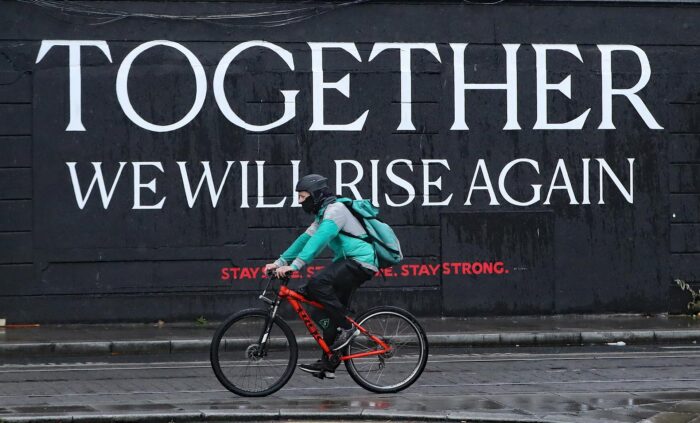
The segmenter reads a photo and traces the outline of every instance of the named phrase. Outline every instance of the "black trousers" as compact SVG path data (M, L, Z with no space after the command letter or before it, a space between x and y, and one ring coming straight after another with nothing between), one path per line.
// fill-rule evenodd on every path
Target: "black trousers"
M374 272L363 267L354 260L344 259L329 265L311 277L301 291L325 306L325 310L311 309L311 316L323 328L324 340L328 343L334 341L338 327L346 329L352 326L345 318L347 314L347 307L353 293L360 285L373 277Z

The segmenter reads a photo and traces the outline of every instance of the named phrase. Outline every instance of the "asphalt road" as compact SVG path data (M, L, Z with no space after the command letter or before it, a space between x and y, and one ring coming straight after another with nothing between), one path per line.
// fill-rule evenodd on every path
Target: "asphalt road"
M483 349L433 349L425 372L415 385L400 394L382 395L373 394L356 385L341 366L336 379L321 381L297 370L287 386L277 393L265 398L242 398L228 392L216 381L205 354L188 354L82 357L61 357L59 361L52 361L52 357L20 357L7 360L0 366L0 419L23 416L81 416L139 414L151 416L171 416L194 411L256 413L269 412L291 418L298 416L313 418L313 413L337 414L337 418L352 417L365 409L367 417L430 416L452 412L458 417L463 412L465 419L479 416L546 421L635 422L645 420L662 423L700 423L700 345L678 346L634 346ZM307 354L301 357L300 362L314 358Z

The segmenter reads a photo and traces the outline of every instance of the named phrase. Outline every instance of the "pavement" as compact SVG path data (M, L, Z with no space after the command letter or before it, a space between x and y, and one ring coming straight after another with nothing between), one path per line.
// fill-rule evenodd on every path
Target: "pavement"
M604 345L610 343L641 344L682 343L697 343L700 339L700 317L684 315L675 316L663 315L643 316L639 315L562 315L556 316L487 317L461 318L419 318L427 334L431 346L453 346L476 347L584 345ZM54 325L23 325L13 326L10 321L7 327L0 329L0 357L15 355L138 354L153 354L207 351L217 322L195 322L132 324ZM318 348L300 321L287 319L297 336L300 348Z

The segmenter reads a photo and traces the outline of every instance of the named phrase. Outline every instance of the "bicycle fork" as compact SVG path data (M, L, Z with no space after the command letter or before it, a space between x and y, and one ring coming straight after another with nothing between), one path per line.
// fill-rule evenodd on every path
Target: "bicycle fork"
M261 299L270 305L270 312L267 317L265 323L265 327L258 340L259 350L259 354L263 357L267 354L267 344L272 327L274 319L278 310L281 300L282 299L278 298L274 301L261 295L260 298Z

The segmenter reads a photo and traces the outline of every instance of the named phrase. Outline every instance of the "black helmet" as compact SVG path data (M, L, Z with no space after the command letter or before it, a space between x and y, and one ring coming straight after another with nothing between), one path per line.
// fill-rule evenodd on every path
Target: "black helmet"
M302 191L306 191L310 193L314 203L318 202L322 194L331 192L330 191L327 183L328 179L322 175L314 174L309 174L299 179L295 189L298 192Z

